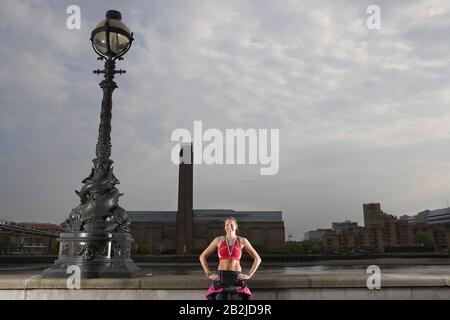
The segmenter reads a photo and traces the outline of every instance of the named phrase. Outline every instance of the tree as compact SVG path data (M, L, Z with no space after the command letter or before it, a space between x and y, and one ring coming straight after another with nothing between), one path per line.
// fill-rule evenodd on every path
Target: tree
M7 253L11 252L10 251L11 244L10 239L8 236L0 236L0 254Z
M300 251L300 243L298 242L291 241L287 241L283 246L281 250L284 253L299 253Z
M151 248L152 250L151 244L145 243L139 243L137 251L140 254L151 254L152 252Z
M268 252L267 247L263 244L259 244L257 243L252 245L255 250L260 254L266 253Z
M316 253L320 251L320 250L317 245L313 242L308 240L304 240L299 242L293 241L287 241L281 249L282 253L292 253L307 254Z
M431 232L421 231L422 232L418 232L415 236L415 244L420 246L427 247L431 247L436 248L436 242Z
M300 253L304 254L311 253L314 251L314 246L315 246L313 242L308 240L305 240L300 242Z
M370 245L365 245L367 246L363 246L361 251L363 252L370 253L374 253L376 252L376 248L375 247Z
M337 252L337 247L333 245L329 246L326 245L321 247L321 253L324 254L332 254Z
M58 255L59 251L59 245L56 239L49 239L49 254L54 255Z

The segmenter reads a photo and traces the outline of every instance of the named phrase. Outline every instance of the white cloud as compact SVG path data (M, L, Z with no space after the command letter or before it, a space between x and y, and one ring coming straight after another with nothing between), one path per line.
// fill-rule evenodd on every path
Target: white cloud
M280 174L270 178L259 176L257 167L196 167L196 207L225 206L236 209L282 209L290 225L300 225L303 231L348 218L358 219L362 216L361 202L369 199L384 202L396 210L438 206L436 193L447 183L443 161L449 154L443 147L449 140L448 122L450 46L446 40L450 26L450 4L446 1L378 1L382 16L382 30L369 31L365 26L367 1L253 1L242 3L223 1L134 2L124 10L119 2L108 3L108 8L115 6L123 12L123 20L135 33L136 42L118 66L129 72L116 78L119 88L114 92L113 121L113 158L124 196L121 200L131 209L176 209L177 170L170 161L170 133L177 128L192 129L194 120L202 120L206 127L225 128L279 128L281 143ZM65 199L54 205L49 201L34 207L33 215L55 220L63 220L76 198L71 192L88 173L96 138L101 97L100 78L89 72L100 67L89 45L90 28L103 18L106 2L81 2L82 30L70 31L65 28L65 6L58 2L27 2L3 1L0 5L0 38L5 45L1 49L0 125L1 169L0 195L7 216L27 217L29 204L17 205L17 196L30 189L23 184L25 172L41 180L51 174L54 185L47 185L28 201L47 197ZM430 185L424 166L434 170L435 184ZM37 164L39 172L23 170ZM406 192L409 183L414 183L414 192ZM6 191L13 181L16 191Z

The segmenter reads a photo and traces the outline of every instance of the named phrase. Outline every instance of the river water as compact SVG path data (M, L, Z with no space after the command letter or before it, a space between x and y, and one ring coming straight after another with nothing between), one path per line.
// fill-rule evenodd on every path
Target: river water
M356 274L367 274L367 265L341 266L328 266L317 265L315 266L280 266L260 267L257 272L258 274L275 275L290 275L313 274L351 273ZM201 266L188 264L182 265L164 264L148 264L138 264L145 274L160 275L196 275L203 276L203 271ZM450 274L450 265L432 265L428 266L389 266L381 267L382 273L391 273L402 274L406 273L433 274ZM0 275L15 274L23 274L36 275L51 265L40 265L0 265ZM249 269L245 267L243 269L244 273Z

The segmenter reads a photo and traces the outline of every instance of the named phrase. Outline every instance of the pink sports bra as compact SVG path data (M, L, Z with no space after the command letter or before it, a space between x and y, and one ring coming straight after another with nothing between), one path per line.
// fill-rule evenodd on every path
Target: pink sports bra
M226 237L225 236L218 250L218 255L220 260L240 260L242 253L239 240L239 237L236 237L236 239L233 244L227 245Z

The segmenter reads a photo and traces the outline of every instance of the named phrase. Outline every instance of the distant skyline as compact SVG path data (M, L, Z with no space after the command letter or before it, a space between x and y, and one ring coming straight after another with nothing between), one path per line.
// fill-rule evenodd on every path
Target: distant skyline
M307 231L331 226L331 222L349 220L363 222L363 203L380 202L383 211L397 216L446 207L450 191L450 1L420 0L266 1L231 2L227 1L66 1L47 0L24 1L2 0L0 4L0 60L0 219L61 223L80 202L74 191L82 187L81 181L90 174L97 136L102 92L98 85L102 78L91 71L103 67L93 51L89 40L91 31L109 9L121 10L123 22L133 31L136 39L124 60L116 64L128 73L115 77L119 87L113 94L112 157L122 196L119 203L127 210L177 210L178 168L171 162L171 133L178 128L193 130L194 121L201 120L206 128L231 129L279 129L280 159L278 174L271 176L260 176L260 165L197 165L194 169L194 207L238 210L282 210L287 234L291 232L298 237ZM66 29L67 7L74 4L81 8L81 30ZM368 6L374 4L381 8L381 30L369 30L366 25Z

